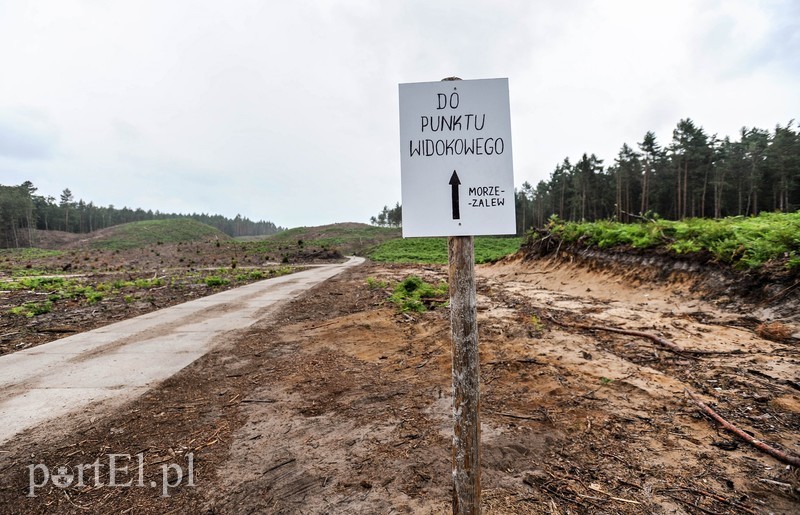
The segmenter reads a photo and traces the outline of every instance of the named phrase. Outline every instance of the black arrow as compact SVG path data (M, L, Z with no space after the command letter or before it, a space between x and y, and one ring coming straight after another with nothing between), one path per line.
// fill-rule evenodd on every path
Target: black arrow
M451 184L452 198L452 216L454 220L460 219L459 200L459 187L461 183L457 174L455 170L454 170L449 181L450 186Z

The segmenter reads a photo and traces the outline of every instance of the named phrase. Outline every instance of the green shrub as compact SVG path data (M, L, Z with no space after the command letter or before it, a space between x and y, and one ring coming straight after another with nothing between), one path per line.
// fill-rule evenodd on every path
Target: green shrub
M94 304L101 301L103 298L103 293L89 289L84 292L84 296L89 304Z
M147 289L155 287L163 286L163 280L160 278L154 278L152 279L137 279L132 284L138 288Z
M800 250L800 212L790 213L765 213L751 217L738 216L719 219L689 219L678 221L655 219L644 222L627 224L609 221L587 222L565 222L554 216L550 218L547 227L550 233L565 243L575 243L603 248L625 245L641 248L660 246L678 254L707 251L719 262L746 269L756 268L771 260L788 257L787 267L791 269L800 266L794 258ZM542 236L532 232L528 237L534 240Z
M789 253L789 259L786 265L788 269L792 270L800 268L800 254L794 251Z
M52 309L53 305L51 301L47 301L45 302L27 302L20 306L10 309L9 313L16 315L19 315L31 318L38 315L49 313Z
M369 289L385 289L389 284L385 281L378 280L372 277L368 277L366 281L367 285Z
M249 278L252 280L260 280L265 278L265 274L263 271L259 270L251 270L248 274Z
M448 296L448 287L446 283L442 282L437 286L427 283L417 276L412 275L402 281L396 285L390 299L399 309L402 312L423 312L427 310L428 306L439 306L444 305L448 302L442 298Z
M214 287L227 285L230 281L228 279L217 276L209 276L205 278L205 284L209 287Z
M277 277L294 273L295 269L291 266L283 266L276 269L271 269L269 273L271 277Z
M64 286L67 282L63 277L25 277L18 280L17 283L18 287L15 289L22 289L35 291L50 290Z

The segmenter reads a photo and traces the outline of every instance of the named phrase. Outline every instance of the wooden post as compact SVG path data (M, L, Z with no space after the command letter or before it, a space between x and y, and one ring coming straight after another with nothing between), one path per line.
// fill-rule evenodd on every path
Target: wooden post
M450 308L451 312L454 433L452 454L453 458L453 513L458 515L469 514L480 514L480 420L479 416L480 392L476 291L474 264L474 240L472 236L453 236L448 239Z

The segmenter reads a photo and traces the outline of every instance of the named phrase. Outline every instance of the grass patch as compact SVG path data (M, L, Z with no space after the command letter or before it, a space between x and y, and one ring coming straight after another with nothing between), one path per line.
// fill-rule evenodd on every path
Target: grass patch
M238 238L239 243L243 241L248 252L253 252L267 254L278 260L282 254L291 254L304 250L321 249L338 250L345 255L365 255L372 248L385 241L400 237L400 230L396 228L377 227L364 224L346 223L314 227L300 227L287 230L270 236L255 238Z
M205 278L205 282L206 286L210 287L214 287L223 286L229 284L231 280L216 275L212 275Z
M400 263L435 264L444 264L448 263L447 246L447 238L407 238L386 241L367 255L373 261ZM522 239L515 237L492 237L483 236L475 238L475 263L485 263L495 261L519 250Z
M388 287L388 283L386 281L378 280L372 277L368 277L366 281L368 288L372 290L379 289L384 289Z
M14 315L23 316L29 318L50 312L53 308L53 304L50 300L43 302L27 302L19 306L10 309L9 312Z
M102 236L91 242L91 248L119 250L144 247L150 245L162 245L166 243L174 243L200 241L204 241L212 239L223 240L229 240L228 236L215 228L191 219L169 219L165 220L149 220L124 224L112 227Z
M57 250L48 250L37 248L20 248L16 249L0 249L0 269L7 273L13 277L20 277L45 275L56 272L60 273L60 269L56 271L55 269L49 270L38 268L34 268L33 264L38 260L64 256L65 252Z
M18 290L41 291L46 291L64 287L75 281L68 281L61 277L23 277L13 281L4 281L0 282L0 290L14 291Z
M787 258L787 268L800 268L800 212L790 213L763 213L754 217L731 217L720 219L688 219L679 221L657 220L648 222L627 224L612 221L586 222L565 222L555 217L551 218L548 227L549 232L565 243L579 243L589 246L596 246L602 249L620 246L630 246L636 248L665 248L677 254L708 252L718 261L743 269L755 269L772 260ZM544 236L532 233L531 238L536 239Z
M411 275L396 285L390 299L399 309L402 312L423 312L427 310L429 306L433 307L447 304L448 286L444 281L437 286L426 282L417 276Z
M95 304L99 302L103 299L103 295L101 292L94 290L88 289L84 292L84 296L88 304Z
M163 280L160 278L153 278L149 279L137 279L133 281L133 285L137 288L146 289L154 288L155 287L159 287L163 285Z
M63 305L70 309L82 305L94 305L101 302L111 303L122 300L127 305L147 298L146 293L156 288L168 286L177 289L202 285L212 288L229 285L234 281L241 283L289 274L295 271L295 267L285 266L249 270L245 271L221 268L213 271L198 271L183 273L166 280L161 277L149 278L108 280L103 282L95 282L89 277L22 277L0 282L0 291L19 292L23 298L13 303L21 305L6 308L5 312L19 316L32 317L51 311L56 305ZM24 298L30 298L26 292L36 293L46 298L46 302L23 302Z
M49 250L32 247L28 248L8 249L0 249L0 258L9 258L15 261L40 259L44 258L57 257L62 256L65 252L58 250Z

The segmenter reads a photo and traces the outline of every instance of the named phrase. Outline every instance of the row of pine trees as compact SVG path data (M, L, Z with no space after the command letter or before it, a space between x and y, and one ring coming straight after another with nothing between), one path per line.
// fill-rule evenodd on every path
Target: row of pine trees
M0 247L11 248L32 246L35 242L34 230L53 230L77 233L86 233L120 224L139 221L178 218L191 218L214 227L233 237L270 235L278 232L283 229L268 221L255 222L246 217L239 215L232 219L220 215L164 213L150 210L98 206L91 202L86 203L83 199L76 200L69 189L64 189L59 198L37 195L37 189L29 180L18 186L8 186L0 185Z
M585 154L574 164L567 158L555 167L548 180L541 181L534 187L526 181L516 193L518 234L523 234L532 227L542 227L552 214L571 221L609 219L626 222L646 218L659 217L677 220L690 217L719 217L742 215L755 215L762 211L792 212L800 208L800 133L792 127L793 121L784 126L777 125L773 132L757 128L742 128L736 139L709 134L689 118L679 121L669 142L662 144L653 132L648 131L634 148L625 143L612 163L607 166L594 154Z

